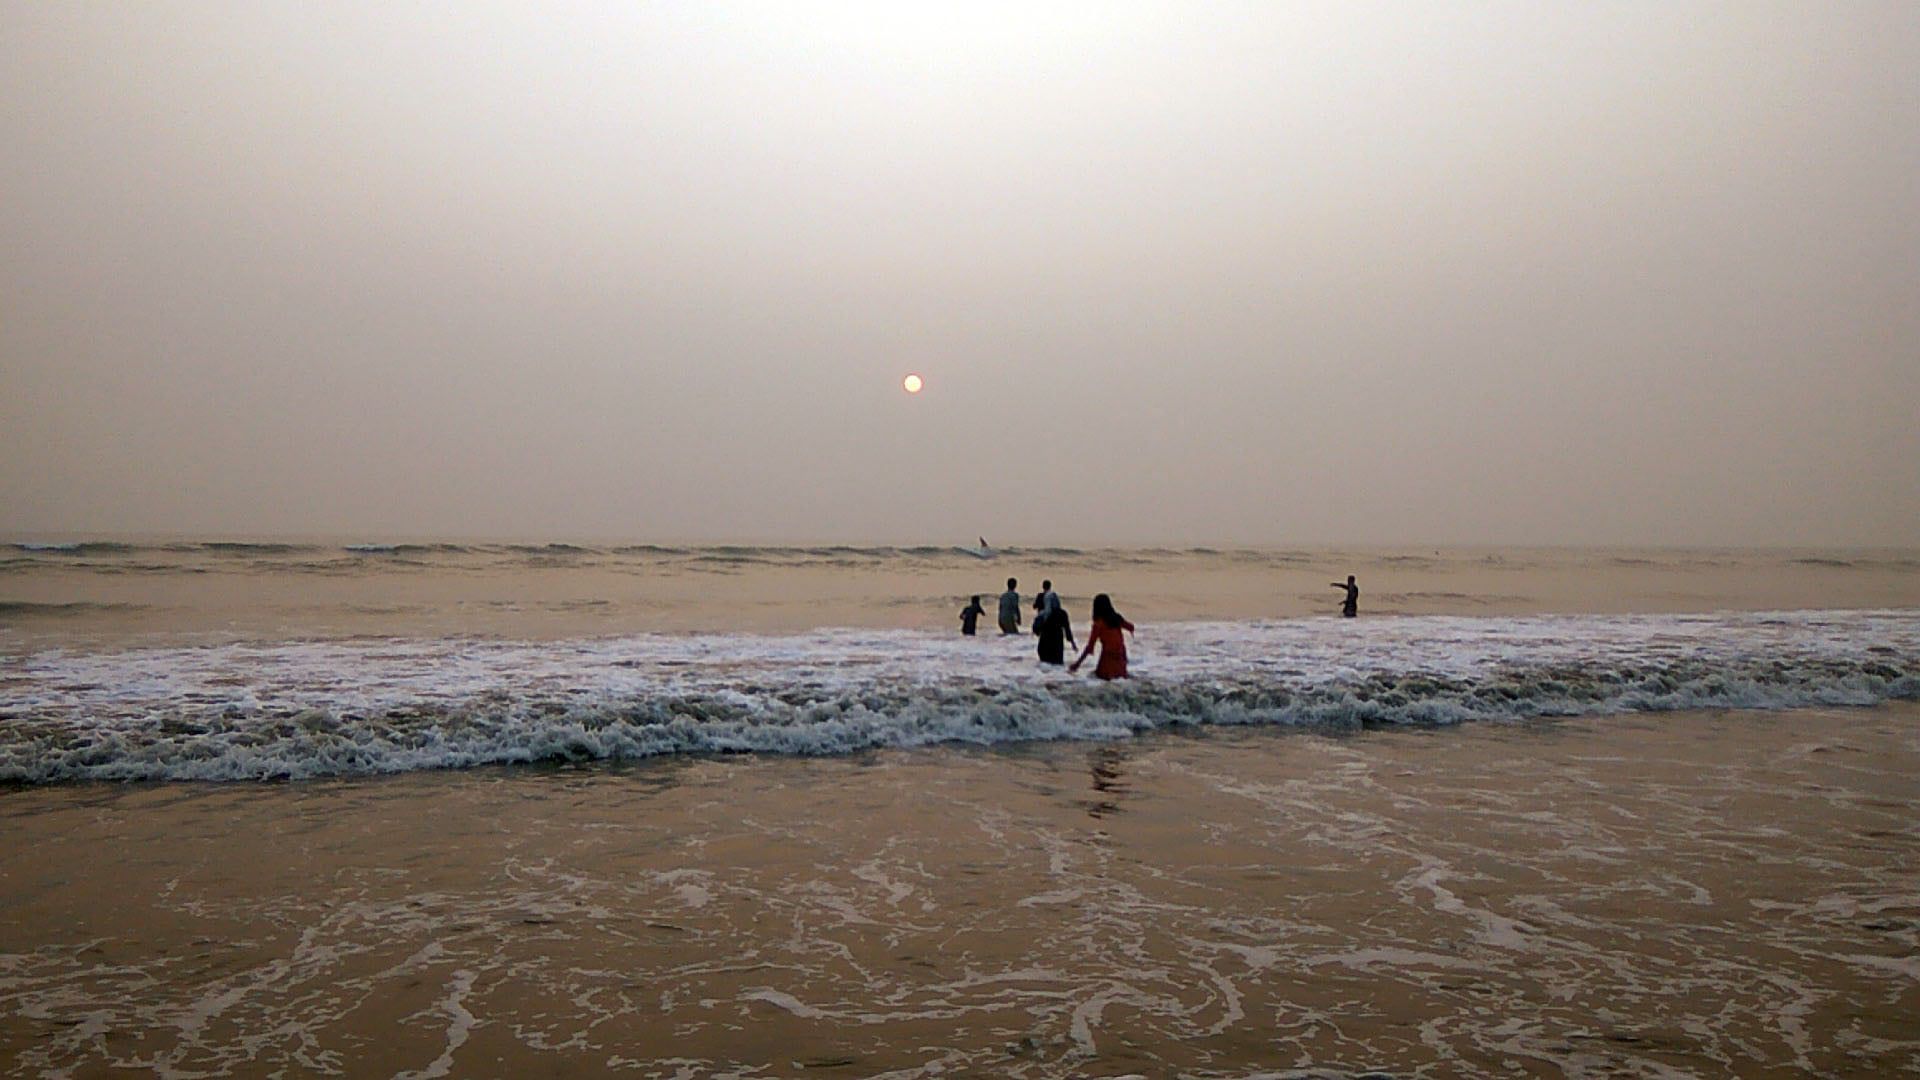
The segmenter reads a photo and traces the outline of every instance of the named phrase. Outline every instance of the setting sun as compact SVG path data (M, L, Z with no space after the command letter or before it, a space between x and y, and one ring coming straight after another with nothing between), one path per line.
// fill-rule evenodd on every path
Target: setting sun
M916 374L907 374L903 380L902 384L905 391L910 394L917 394L922 390L923 384L921 377Z

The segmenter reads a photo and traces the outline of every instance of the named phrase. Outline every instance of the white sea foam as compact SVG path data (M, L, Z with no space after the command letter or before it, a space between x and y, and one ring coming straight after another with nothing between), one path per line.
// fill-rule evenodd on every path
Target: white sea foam
M452 639L381 639L76 653L44 650L0 662L0 781L35 783L75 780L233 780L354 775L519 762L639 758L667 754L727 752L834 754L870 748L1077 738L1107 739L1187 724L1262 724L1334 729L1705 707L1775 709L1920 699L1920 611L1873 611L1654 616L1436 617L1148 625L1134 640L1134 680L1107 685L1036 665L1028 638L963 638L912 631L829 630L797 635L657 635L531 643Z

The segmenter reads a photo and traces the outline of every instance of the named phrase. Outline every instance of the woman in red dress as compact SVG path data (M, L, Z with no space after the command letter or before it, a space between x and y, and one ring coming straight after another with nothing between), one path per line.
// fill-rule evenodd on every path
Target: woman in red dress
M1087 644L1079 658L1068 669L1075 673L1097 644L1102 649L1093 674L1102 679L1128 678L1126 645L1122 632L1132 632L1135 628L1115 610L1108 594L1101 593L1094 597L1090 631Z

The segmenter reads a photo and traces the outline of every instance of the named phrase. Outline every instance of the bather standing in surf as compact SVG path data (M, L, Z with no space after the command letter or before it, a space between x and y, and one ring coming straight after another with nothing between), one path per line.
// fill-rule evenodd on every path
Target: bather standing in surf
M1018 634L1021 623L1020 598L1017 589L1017 579L1010 577L1007 581L1007 589L1000 597L998 612L998 623L1003 635Z
M1065 648L1077 646L1065 608L1054 596L1051 603L1042 603L1034 624L1034 631L1038 638L1037 653L1041 663L1056 666L1064 665Z
M1357 616L1357 600L1359 593L1355 576L1350 574L1344 584L1338 583L1330 583L1332 587L1345 590L1346 595L1342 605L1342 616L1348 618L1353 618Z
M986 613L980 602L980 597L976 594L971 597L970 604L959 613L962 621L962 634L966 636L976 636L977 618Z
M1108 680L1129 677L1127 650L1123 632L1131 633L1135 627L1115 610L1108 594L1101 593L1094 598L1092 613L1092 625L1086 647L1068 670L1075 673L1098 644L1101 651L1094 673L1097 677Z

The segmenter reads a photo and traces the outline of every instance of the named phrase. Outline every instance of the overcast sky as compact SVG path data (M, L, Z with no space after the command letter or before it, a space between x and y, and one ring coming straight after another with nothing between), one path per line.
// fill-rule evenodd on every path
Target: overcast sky
M0 532L971 542L1481 543L1920 544L1920 3L1125 4L648 5L0 3Z

